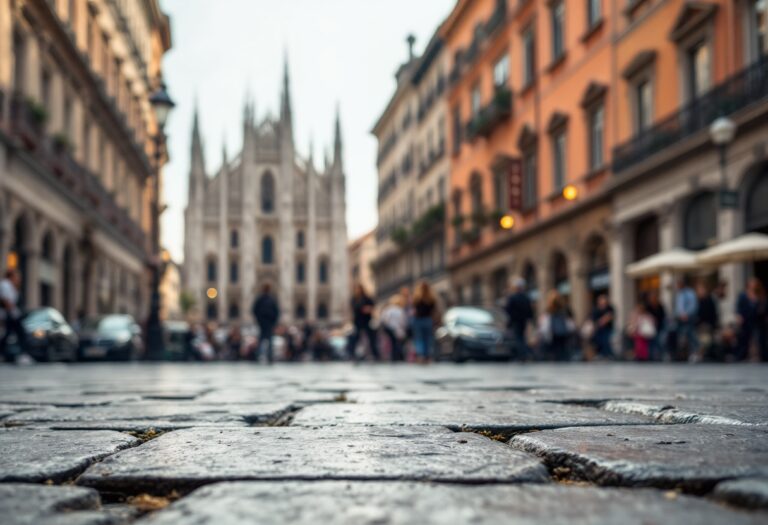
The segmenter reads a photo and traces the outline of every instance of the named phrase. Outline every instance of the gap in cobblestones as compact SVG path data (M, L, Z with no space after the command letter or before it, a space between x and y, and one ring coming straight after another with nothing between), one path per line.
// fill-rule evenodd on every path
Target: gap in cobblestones
M267 422L266 424L262 421L248 421L253 418L244 417L244 420L251 426L258 426L281 427L290 426L296 416L306 405L290 405L288 408L271 421Z

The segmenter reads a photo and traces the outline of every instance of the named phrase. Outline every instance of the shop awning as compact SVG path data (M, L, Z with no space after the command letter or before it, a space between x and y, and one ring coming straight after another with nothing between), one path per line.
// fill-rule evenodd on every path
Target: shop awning
M768 260L768 235L757 233L749 233L716 245L700 253L697 258L698 262L703 265L714 266L731 263L751 262L762 260Z
M668 272L682 272L696 270L700 268L700 264L698 263L696 253L682 248L674 248L667 251L658 253L631 264L626 267L626 274L631 277L638 278Z

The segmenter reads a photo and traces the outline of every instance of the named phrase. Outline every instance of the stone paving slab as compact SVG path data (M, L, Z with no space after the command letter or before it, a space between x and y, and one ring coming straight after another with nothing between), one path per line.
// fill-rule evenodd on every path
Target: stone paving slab
M731 525L764 523L766 517L727 509L714 503L685 496L667 495L662 492L648 489L634 490L585 488L550 485L495 486L461 486L419 483L348 483L340 482L284 483L243 482L218 484L202 488L153 516L140 520L136 525L223 525L289 523L295 525L315 525L319 523L350 524L426 525L435 524L541 524L639 525L675 523L716 524L727 523Z
M653 419L639 415L613 413L590 407L557 405L529 402L486 403L480 402L436 402L432 403L399 403L314 405L303 409L294 417L292 425L305 427L351 425L386 426L403 425L407 426L432 425L449 427L455 429L479 429L502 433L512 433L538 429L580 426L633 424L650 424Z
M86 488L70 486L50 486L16 483L0 484L0 513L3 525L113 525L121 522L101 510L99 494L94 490Z
M82 408L64 408L23 412L4 419L4 423L14 425L44 425L60 428L99 428L125 430L139 430L152 427L162 429L187 428L191 426L218 425L233 426L255 424L266 424L276 419L290 407L283 403L212 405L208 405L180 402L163 402L157 401Z
M652 486L664 488L682 488L690 492L703 493L712 489L718 482L733 478L768 477L768 428L716 425L658 425L654 426L624 426L593 428L567 428L537 432L513 437L510 446L542 456L551 469L558 468L569 469L571 474L578 479L584 479L603 485L638 486Z
M41 482L52 480L56 482L64 481L78 474L94 462L121 450L139 444L139 440L126 434L109 431L57 431L41 429L9 429L0 431L0 481Z
M246 480L423 480L477 483L484 482L542 482L548 479L546 470L537 458L476 434L452 432L446 429L416 428L338 428L313 429L286 427L264 428L188 429L167 433L135 449L114 455L91 467L79 478L78 483L103 490L123 492L179 490L219 481Z
M70 391L45 391L7 393L0 395L0 403L19 406L30 405L48 405L56 407L75 407L98 406L107 405L113 403L133 401L140 399L138 395L114 394L94 394L74 393Z
M768 478L752 478L727 481L720 483L716 486L714 493L715 498L732 505L753 509L760 509L768 511ZM768 521L768 513L765 520Z
M337 399L339 393L331 392L309 392L297 389L216 389L198 397L195 401L198 403L214 405L219 404L251 404L280 402L288 404L303 404L332 402Z
M751 403L727 400L705 402L697 400L683 400L673 400L665 404L661 404L651 401L612 401L604 403L601 407L609 411L621 413L646 415L664 423L686 423L748 425L768 425L768 402Z

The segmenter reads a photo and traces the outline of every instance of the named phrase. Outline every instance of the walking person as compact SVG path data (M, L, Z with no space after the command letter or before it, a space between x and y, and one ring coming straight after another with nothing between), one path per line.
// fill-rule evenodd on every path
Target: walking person
M696 318L698 311L698 300L696 294L690 285L689 278L684 278L678 281L678 288L675 300L675 317L677 325L677 344L679 352L682 342L686 347L688 356L698 355L699 344L696 332Z
M507 326L512 336L515 347L513 350L520 360L528 360L532 358L532 353L526 338L526 330L529 323L533 321L534 317L532 303L526 291L526 281L520 277L515 277L512 283L512 292L507 299L505 307L505 311L507 315Z
M0 355L7 361L13 360L8 347L8 341L13 334L17 339L17 345L23 354L25 346L25 335L23 327L21 323L22 316L22 312L19 306L21 279L21 273L16 269L10 269L6 271L5 277L0 283L0 313L4 318L5 330L0 343Z
M548 359L556 361L569 361L568 343L575 329L574 323L570 316L564 300L556 290L552 290L548 293L545 312L539 317L538 330Z
M434 343L434 319L437 313L437 302L430 286L426 281L421 281L417 286L414 293L413 302L413 331L414 345L416 349L416 362L424 364L428 363L432 356Z
M233 324L230 329L226 340L226 344L228 352L228 358L231 360L236 361L240 359L243 344L242 335L240 328L237 324Z
M356 360L356 351L358 343L363 335L367 338L370 351L374 360L379 362L380 358L376 333L371 325L375 303L365 290L361 283L356 283L354 287L353 294L351 301L351 307L353 314L353 319L354 329L349 339L347 349L350 360Z
M692 354L689 360L692 362L698 362L706 359L719 360L716 355L717 351L716 335L720 324L718 307L714 295L708 288L704 282L699 282L696 287L696 291L698 303L698 311L696 320L697 328L697 334L699 345L699 350L696 354Z
M768 311L765 292L761 282L756 278L750 278L745 289L737 299L736 318L738 337L736 360L740 361L747 360L750 356L750 351L753 344L759 348L764 344L761 324L765 322Z
M271 287L268 283L263 285L261 293L254 302L252 308L252 313L259 327L259 337L255 354L255 360L259 362L261 355L262 348L265 344L268 363L272 363L274 358L273 339L274 332L280 317L280 311L278 303L271 290Z
M657 332L654 318L648 311L644 302L642 301L637 304L630 320L629 327L629 333L633 340L635 360L640 361L648 361L650 357L650 345Z
M402 295L395 295L381 313L381 324L384 332L390 343L390 358L392 362L404 361L403 345L407 334L409 320L403 304L404 302Z
M611 342L613 336L614 330L615 310L610 303L606 294L600 294L597 299L596 304L591 316L594 331L592 340L599 358L608 359L614 359L614 354Z
M645 310L653 317L656 333L650 342L649 353L649 360L654 361L663 361L666 353L667 314L663 305L660 301L658 292L654 290L648 293L645 300Z

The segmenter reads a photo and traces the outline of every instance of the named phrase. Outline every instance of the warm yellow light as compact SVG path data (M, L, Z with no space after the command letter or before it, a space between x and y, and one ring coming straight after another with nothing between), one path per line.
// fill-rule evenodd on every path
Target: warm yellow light
M18 268L18 255L16 252L12 251L8 253L7 257L7 261L6 268L10 270L10 269L14 269Z
M515 223L515 218L510 215L505 215L501 217L500 221L500 225L502 229L508 230L513 228Z
M162 258L163 262L169 262L171 258L170 252L167 250L163 250L162 253Z
M218 296L218 292L216 288L209 288L206 293L207 297L212 300L217 298L216 297Z
M563 190L563 197L567 200L571 201L576 199L578 196L578 189L573 185L568 184Z

